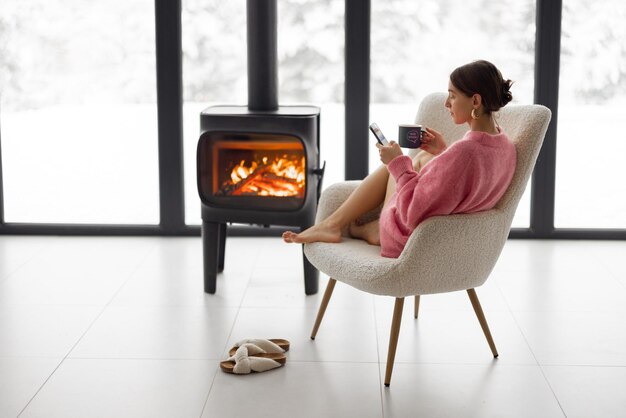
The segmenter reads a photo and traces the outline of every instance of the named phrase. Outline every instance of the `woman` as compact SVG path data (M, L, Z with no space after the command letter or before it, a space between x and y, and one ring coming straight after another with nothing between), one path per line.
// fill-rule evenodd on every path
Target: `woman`
M343 204L331 215L320 223L298 234L288 231L283 234L284 242L297 243L320 242L341 242L341 231L348 225L351 237L363 239L373 245L381 245L381 256L395 258L399 256L412 232L421 221L432 216L483 211L492 208L504 194L512 178L516 162L515 147L498 125L493 114L512 100L510 80L504 80L499 70L489 62L483 60L470 63L455 69L450 76L445 106L456 124L468 124L470 131L448 148L441 133L427 127L420 150L413 160L403 154L398 144L392 141L388 146L377 145L383 166L365 178ZM383 203L380 219L364 224L355 221L362 215L378 207Z

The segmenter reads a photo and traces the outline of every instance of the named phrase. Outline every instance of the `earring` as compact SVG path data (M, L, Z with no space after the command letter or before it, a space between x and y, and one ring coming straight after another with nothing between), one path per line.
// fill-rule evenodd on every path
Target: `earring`
M480 118L480 116L478 115L476 115L476 109L472 109L471 114L472 119L476 120Z

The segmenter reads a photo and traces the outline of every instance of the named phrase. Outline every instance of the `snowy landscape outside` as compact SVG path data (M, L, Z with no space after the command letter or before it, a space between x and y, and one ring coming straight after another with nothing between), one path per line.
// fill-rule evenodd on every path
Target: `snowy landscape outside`
M6 222L158 224L159 210L154 3L149 0L80 1L0 0L0 132ZM580 0L567 0L563 6L560 92L557 129L556 226L583 228L626 228L626 139L616 127L626 114L626 4L617 0L588 4ZM501 69L505 77L514 80L514 103L533 103L534 83L535 2L531 1L460 1L372 0L370 120L377 122L389 138L395 137L398 123L413 122L420 100L431 92L447 90L447 76L455 67L476 59L489 59ZM321 157L327 164L324 187L344 179L344 0L279 0L279 99L281 104L307 103L321 107ZM183 48L185 203L187 224L200 223L200 204L196 188L195 157L200 111L213 104L247 104L245 25L245 0L183 0L182 26ZM529 226L530 198L527 189L512 226ZM368 139L371 170L379 164L372 137Z

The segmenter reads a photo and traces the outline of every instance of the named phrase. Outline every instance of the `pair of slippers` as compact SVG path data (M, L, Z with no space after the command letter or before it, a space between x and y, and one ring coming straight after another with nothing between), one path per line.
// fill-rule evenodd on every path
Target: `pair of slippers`
M289 341L282 339L246 339L237 342L229 351L229 357L227 360L220 362L220 367L224 372L236 374L248 374L254 372L262 372L280 367L286 363L286 357L284 353L289 350L290 345Z

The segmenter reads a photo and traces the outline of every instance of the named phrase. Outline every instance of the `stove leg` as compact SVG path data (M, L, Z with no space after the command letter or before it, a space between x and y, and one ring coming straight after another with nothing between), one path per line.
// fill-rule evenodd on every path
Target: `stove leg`
M220 224L203 221L201 229L203 252L204 276L204 289L205 293L215 294L216 290L216 281L218 269L220 238L219 234Z
M318 291L319 276L319 272L309 261L306 257L304 253L304 246L302 246L303 252L304 281L305 283L305 294L308 295L316 294Z
M225 247L227 232L227 224L225 223L223 224L219 224L219 249L218 268L218 272L223 272L224 268L225 251Z

